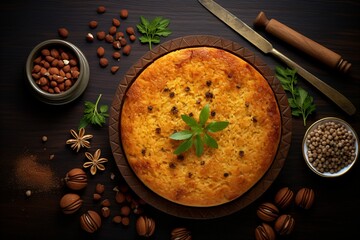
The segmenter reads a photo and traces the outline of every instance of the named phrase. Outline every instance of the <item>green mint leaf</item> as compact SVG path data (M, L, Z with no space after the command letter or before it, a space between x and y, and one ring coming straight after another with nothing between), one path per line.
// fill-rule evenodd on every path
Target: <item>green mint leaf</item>
M206 133L204 135L204 143L208 146L212 148L218 148L218 144L217 144L216 140Z
M188 130L182 130L184 131L177 132L171 135L170 138L174 140L184 140L192 137L193 135L192 131Z
M149 20L142 16L140 16L140 23L136 25L138 30L138 31L143 35L138 38L141 43L145 43L149 44L149 48L151 51L152 47L152 44L157 44L161 41L160 37L165 37L169 36L172 32L167 28L168 24L169 26L170 20L164 18L159 16L154 18L153 20Z
M178 155L190 149L193 143L193 142L192 138L189 138L189 139L180 144L177 149L173 152L174 154Z
M142 37L139 37L140 42L143 43L150 43L151 42L151 38L150 40L149 38L145 36L140 36Z
M149 22L145 17L141 16L140 17L141 24L145 25L143 26L148 26L149 24Z
M200 113L199 120L199 124L202 126L204 126L210 115L210 109L209 104L206 104L203 108Z
M196 154L199 158L203 153L204 149L204 145L202 140L200 136L201 135L196 135L196 136L194 141Z
M217 122L213 122L209 123L206 127L207 131L212 132L217 132L222 130L226 128L229 124L229 122L225 121L221 121Z
M163 37L165 37L169 36L172 32L168 30L160 30L156 32L156 35Z
M85 109L84 110L84 114L80 121L79 126L79 128L83 127L84 128L89 124L97 125L102 126L106 121L106 117L110 116L107 112L108 110L108 106L106 105L101 105L99 109L98 108L99 102L101 98L102 94L99 94L99 95L95 103L93 103L89 101L85 101L84 104Z
M182 120L189 126L192 127L197 127L198 125L197 121L194 118L187 115L181 115Z
M308 96L308 93L303 89L299 87L298 90L300 101L299 99L300 103L299 105L302 106L304 105L305 101Z

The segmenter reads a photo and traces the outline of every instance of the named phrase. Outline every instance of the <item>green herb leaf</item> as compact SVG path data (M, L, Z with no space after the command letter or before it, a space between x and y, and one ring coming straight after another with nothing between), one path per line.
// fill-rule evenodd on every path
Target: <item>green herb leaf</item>
M289 92L292 96L288 98L289 105L292 110L292 115L298 117L302 116L304 126L306 126L306 121L308 116L316 110L316 106L313 102L313 98L309 95L307 91L302 88L296 86L297 80L296 70L291 69L287 68L283 68L277 65L275 69L276 71L276 75L285 91Z
M184 152L185 152L190 149L193 144L193 142L192 138L189 138L189 139L180 144L176 150L175 149L174 154L178 155Z
M170 138L174 140L185 140L178 147L174 152L174 154L179 154L184 152L190 149L192 145L194 145L196 154L199 158L203 154L204 150L204 144L212 148L218 148L218 145L215 139L208 134L208 132L217 132L226 128L230 123L225 121L216 122L212 122L205 126L206 123L210 115L210 107L207 103L200 112L199 119L199 123L192 117L185 115L181 115L182 120L184 121L191 130L186 130L180 131L170 135Z
M156 17L152 20L151 21L142 16L140 16L140 23L136 25L138 30L143 36L139 37L139 41L142 43L146 43L149 44L149 48L151 51L152 47L152 44L157 44L161 41L160 37L165 37L169 36L172 32L167 28L171 21L160 16Z
M201 135L196 135L194 142L195 146L196 155L199 157L203 154L204 150L204 144L200 136Z
M209 134L205 133L204 136L204 141L206 145L212 148L218 148L218 145L215 139L210 136Z
M199 118L199 124L202 126L204 126L210 115L210 111L209 104L206 104L204 108L201 110Z
M106 112L108 112L108 108L109 109L107 105L101 105L99 109L98 110L98 105L102 95L100 93L95 103L93 103L89 101L85 101L84 104L85 109L84 110L84 114L80 121L78 128L84 128L90 124L101 126L106 122L106 118L110 115Z
M216 132L220 131L224 129L228 126L229 122L223 121L219 121L221 122L214 122L210 123L207 127L207 130L210 132Z
M171 135L170 138L174 140L184 140L192 137L193 135L192 131L188 130L182 130L184 131L177 132Z

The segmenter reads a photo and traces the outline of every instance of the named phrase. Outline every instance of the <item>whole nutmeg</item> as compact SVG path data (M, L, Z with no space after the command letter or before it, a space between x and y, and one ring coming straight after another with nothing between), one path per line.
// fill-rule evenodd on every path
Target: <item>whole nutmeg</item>
M183 227L179 227L174 229L171 231L171 240L192 240L191 232L187 229Z
M293 230L295 225L295 221L293 217L291 215L285 214L283 215L281 215L276 221L274 227L275 225L275 230L281 235L289 235Z
M287 208L291 203L293 201L294 195L293 191L287 187L283 187L285 188L282 188L276 193L274 201L277 206L283 209Z
M136 229L139 236L148 237L152 236L155 230L155 222L153 219L146 216L141 216L137 219L136 224Z
M257 216L262 220L267 222L271 222L275 220L279 215L279 211L277 207L274 204L268 202L260 204L257 210Z
M273 228L269 225L266 223L262 223L262 224L256 227L255 232L255 239L258 240L275 240L276 238L275 232Z
M83 203L83 201L78 194L72 193L68 193L63 196L60 201L60 207L63 213L66 214L71 214L75 212L80 209Z
M100 215L96 212L91 210L89 210L80 216L80 225L82 229L89 233L93 233L98 230L101 226L101 219Z
M68 187L73 190L80 190L86 187L87 185L87 176L85 172L81 169L79 168L75 168L71 170L66 174L65 179L64 179L67 186Z
M304 209L310 209L313 204L315 195L313 189L307 188L301 188L297 193L295 197L295 202L296 206L297 206Z

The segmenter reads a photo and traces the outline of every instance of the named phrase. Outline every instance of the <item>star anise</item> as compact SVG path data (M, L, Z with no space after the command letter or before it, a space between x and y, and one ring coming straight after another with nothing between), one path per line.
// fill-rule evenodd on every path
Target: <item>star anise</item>
M83 163L83 167L86 168L90 167L90 173L93 175L95 175L97 171L97 169L103 171L105 170L105 168L103 164L104 163L108 161L106 158L100 158L101 153L101 149L97 149L94 154L93 156L90 152L85 152L85 156L91 161Z
M76 133L72 128L70 131L71 135L75 138L74 139L70 139L66 141L66 144L72 144L71 147L73 149L77 151L78 152L82 146L83 147L90 148L90 144L88 140L89 139L90 139L94 136L89 134L87 135L85 135L85 130L84 128L80 128L79 133Z

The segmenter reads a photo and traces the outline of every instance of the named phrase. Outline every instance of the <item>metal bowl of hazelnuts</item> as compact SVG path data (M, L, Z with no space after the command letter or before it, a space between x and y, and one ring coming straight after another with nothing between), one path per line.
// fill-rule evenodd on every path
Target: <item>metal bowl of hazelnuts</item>
M348 172L355 163L359 154L359 139L354 129L345 121L339 118L331 117L326 117L314 122L307 130L303 138L302 149L303 156L308 167L315 173L323 177L338 177Z
M71 102L80 96L86 88L88 84L90 74L90 70L88 62L85 56L78 47L71 43L60 39L51 39L40 43L33 48L28 57L26 63L26 73L29 86L36 97L41 101L53 105L62 105Z

